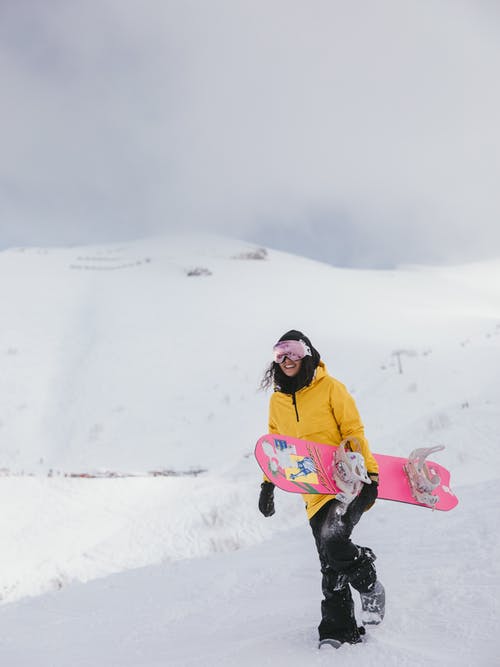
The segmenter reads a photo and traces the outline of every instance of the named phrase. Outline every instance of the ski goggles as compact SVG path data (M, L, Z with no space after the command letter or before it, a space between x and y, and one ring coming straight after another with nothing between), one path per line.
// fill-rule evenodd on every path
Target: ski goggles
M310 347L302 340L286 340L278 342L273 348L274 361L279 364L283 362L285 358L295 361L302 359L306 356L312 356Z

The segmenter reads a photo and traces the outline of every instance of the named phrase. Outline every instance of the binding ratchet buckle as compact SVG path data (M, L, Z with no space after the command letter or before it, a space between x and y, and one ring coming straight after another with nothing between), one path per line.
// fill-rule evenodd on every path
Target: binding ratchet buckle
M434 471L430 470L425 459L431 454L444 449L444 445L436 445L438 446L423 448L418 448L412 451L403 467L408 479L412 495L417 501L433 509L438 501L440 497L432 493L438 487L441 481L439 475Z

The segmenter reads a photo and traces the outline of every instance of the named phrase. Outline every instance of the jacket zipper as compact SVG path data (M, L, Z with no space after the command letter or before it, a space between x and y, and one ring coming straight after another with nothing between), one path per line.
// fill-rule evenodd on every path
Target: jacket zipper
M296 399L296 396L295 391L292 395L292 401L294 406L296 417L297 422L299 422L300 421L299 416Z

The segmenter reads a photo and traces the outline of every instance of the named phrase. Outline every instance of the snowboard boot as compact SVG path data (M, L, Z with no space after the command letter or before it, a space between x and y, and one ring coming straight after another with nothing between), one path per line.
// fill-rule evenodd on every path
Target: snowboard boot
M325 637L319 640L318 648L329 646L338 649L343 643L357 644L362 642L362 636L366 632L364 627L360 627L350 632L336 633L336 637Z
M362 609L362 621L363 625L377 625L382 622L385 614L385 590L382 584L377 580L368 592L360 592Z

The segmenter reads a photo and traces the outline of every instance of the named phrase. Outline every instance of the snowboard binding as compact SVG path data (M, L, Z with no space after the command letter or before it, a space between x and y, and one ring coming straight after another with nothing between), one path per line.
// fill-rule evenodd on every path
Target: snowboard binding
M431 454L444 449L444 445L436 445L438 446L423 448L418 448L412 451L408 458L407 462L404 466L404 470L407 476L413 497L419 502L433 509L435 505L439 500L438 496L433 494L434 489L438 487L441 481L439 475L429 467L425 459Z
M358 496L364 484L371 484L371 480L368 475L364 459L360 451L352 451L352 443L353 439L345 439L336 449L334 457L333 476L335 483L341 492L337 494L335 498L346 505L350 503L354 498Z

